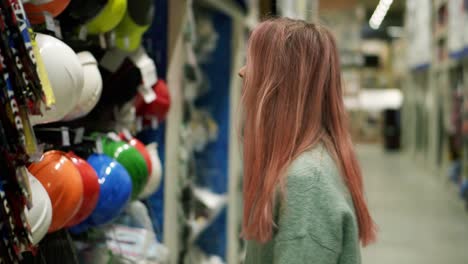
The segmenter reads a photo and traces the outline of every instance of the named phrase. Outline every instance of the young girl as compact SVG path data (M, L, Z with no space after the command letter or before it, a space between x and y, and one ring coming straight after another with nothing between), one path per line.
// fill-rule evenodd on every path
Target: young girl
M246 264L286 264L299 263L322 264L352 264L361 263L360 244L367 245L375 239L375 228L364 198L361 172L347 128L340 72L340 62L335 41L331 33L322 26L292 19L282 18L264 21L255 29L250 37L246 65L238 72L244 80L242 100L245 119L243 130L244 160L244 206L243 235L247 241Z

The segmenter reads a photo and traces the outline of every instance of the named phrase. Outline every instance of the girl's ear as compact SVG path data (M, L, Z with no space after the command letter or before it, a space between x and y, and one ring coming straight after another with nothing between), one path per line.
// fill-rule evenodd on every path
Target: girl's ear
M246 66L244 65L245 66L241 67L238 73L241 78L244 78L246 70Z

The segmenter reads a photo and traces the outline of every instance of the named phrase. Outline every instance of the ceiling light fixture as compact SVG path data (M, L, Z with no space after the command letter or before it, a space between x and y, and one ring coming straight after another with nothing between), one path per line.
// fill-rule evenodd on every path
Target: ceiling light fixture
M393 2L393 0L380 0L369 21L369 25L372 29L377 30L380 26L384 19L390 7Z

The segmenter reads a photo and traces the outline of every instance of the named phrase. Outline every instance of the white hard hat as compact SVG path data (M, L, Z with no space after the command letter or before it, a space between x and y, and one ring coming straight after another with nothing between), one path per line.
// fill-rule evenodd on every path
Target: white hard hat
M85 51L77 54L80 61L82 65L84 73L84 85L80 96L77 104L73 110L63 119L66 121L76 119L84 116L88 114L96 105L101 97L103 85L102 77L98 68L98 64L94 56L89 52Z
M37 245L43 238L47 233L52 221L52 204L47 192L41 183L28 171L29 178L32 195L32 203L33 205L31 209L27 210L27 218L31 227L31 231L33 240L33 244Z
M155 191L156 192L160 185L162 177L162 167L160 158L157 149L157 145L156 143L152 143L146 146L146 147L150 156L152 164L152 172L146 185L143 191L140 195L139 198L141 199L145 199L152 195Z
M31 120L34 125L55 122L61 120L74 109L77 104L80 97L84 82L83 68L77 55L70 47L60 40L48 35L37 33L36 40L43 61L55 96L56 105L48 109L42 109L42 116L38 115L31 116Z

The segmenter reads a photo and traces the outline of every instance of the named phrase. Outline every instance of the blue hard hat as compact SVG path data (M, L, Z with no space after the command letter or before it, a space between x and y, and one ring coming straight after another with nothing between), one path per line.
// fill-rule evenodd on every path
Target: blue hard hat
M130 200L132 192L132 182L129 174L123 166L115 160L108 156L103 154L93 154L86 159L90 165L94 168L98 175L100 187L100 194L98 202L95 209L89 217L85 221L78 225L71 228L70 231L73 233L81 233L85 231L89 228L99 226L108 223L116 218L123 210Z

